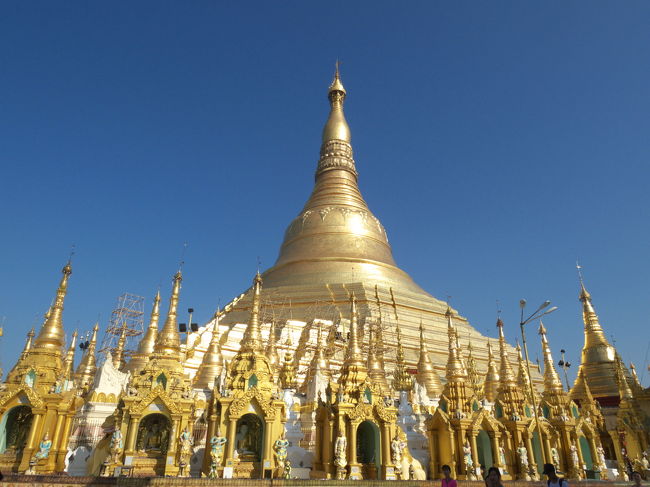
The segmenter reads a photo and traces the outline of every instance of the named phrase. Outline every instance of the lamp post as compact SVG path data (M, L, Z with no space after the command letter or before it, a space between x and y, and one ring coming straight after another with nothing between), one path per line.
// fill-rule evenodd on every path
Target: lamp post
M561 354L561 359L558 363L559 366L562 367L564 374L567 390L568 391L570 391L570 387L568 379L567 370L571 365L571 363L567 361L566 362L565 355L566 351L563 349L560 350Z
M555 311L558 307L554 307L547 309L551 302L547 300L534 311L531 315L524 319L524 313L526 305L526 300L522 299L520 302L521 315L520 324L520 328L525 355L526 367L530 390L531 399L533 407L541 455L543 464L546 464L546 458L543 446L540 422L538 412L538 408L534 390L530 371L528 350L525 335L525 325L529 323Z

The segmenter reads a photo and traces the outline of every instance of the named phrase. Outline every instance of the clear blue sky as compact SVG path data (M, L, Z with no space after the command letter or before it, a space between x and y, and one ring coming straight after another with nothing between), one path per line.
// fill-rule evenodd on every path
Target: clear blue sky
M27 331L48 309L72 242L77 248L64 317L66 330L88 330L100 314L104 326L118 295L127 291L152 297L161 281L165 305L184 242L188 242L181 307L194 306L198 320L204 322L216 308L249 286L259 256L265 269L274 263L285 227L298 212L311 191L334 60L340 58L348 98L346 106L364 197L387 229L397 263L437 297L453 296L453 303L481 332L495 336L495 301L500 299L508 339L514 342L520 297L534 305L548 298L560 309L545 321L556 359L564 346L576 368L583 337L575 262L579 257L602 324L624 357L643 371L649 336L650 263L649 259L650 3L646 2L330 2L77 2L4 2L0 7L0 256L1 260L0 317L6 316L0 359L6 371L14 363ZM530 328L536 356L539 342Z

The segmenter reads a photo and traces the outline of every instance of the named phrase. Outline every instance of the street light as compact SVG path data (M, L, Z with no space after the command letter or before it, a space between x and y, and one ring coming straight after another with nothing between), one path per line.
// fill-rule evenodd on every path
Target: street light
M524 312L527 303L525 299L521 299L520 302L521 315L520 324L520 328L525 356L526 368L530 390L531 400L533 404L534 416L535 418L541 455L543 464L546 464L546 457L543 445L541 430L538 412L538 408L532 381L529 364L529 359L524 327L528 323L538 319L557 310L557 306L547 309L551 303L548 299L540 305L531 315L524 319Z
M563 369L565 379L567 390L568 391L570 391L570 387L568 379L567 370L567 368L571 367L571 363L567 361L566 362L565 355L566 351L563 349L560 350L561 354L561 360L558 361L558 365Z

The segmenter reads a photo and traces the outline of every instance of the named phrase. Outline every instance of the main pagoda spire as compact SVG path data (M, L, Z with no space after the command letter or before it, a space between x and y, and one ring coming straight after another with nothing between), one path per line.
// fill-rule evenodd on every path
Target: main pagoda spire
M320 155L315 174L315 184L311 195L301 212L288 227L275 266L263 274L266 288L304 283L310 286L342 282L381 282L399 285L400 289L405 288L418 293L424 293L406 273L396 267L385 230L378 219L371 213L359 190L358 175L351 143L351 132L345 117L344 106L347 94L337 65L333 80L327 92L330 108L329 115L323 129Z

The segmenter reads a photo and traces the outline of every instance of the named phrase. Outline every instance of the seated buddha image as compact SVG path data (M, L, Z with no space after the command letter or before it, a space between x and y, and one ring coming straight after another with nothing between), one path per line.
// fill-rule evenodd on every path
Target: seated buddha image
M163 415L155 414L146 417L142 422L139 429L137 448L139 451L150 452L157 452L166 453L168 445L169 429L169 421Z
M243 461L259 461L261 452L262 434L262 428L260 420L254 414L248 414L239 419L235 441L235 445L239 458Z

